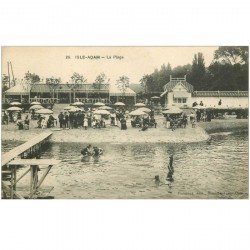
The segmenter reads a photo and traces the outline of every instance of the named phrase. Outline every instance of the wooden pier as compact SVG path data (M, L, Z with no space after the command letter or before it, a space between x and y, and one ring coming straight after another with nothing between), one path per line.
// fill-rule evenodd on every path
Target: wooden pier
M37 136L25 143L7 152L2 155L2 160L1 165L2 167L9 163L10 161L19 156L20 156L26 152L30 153L30 152L38 150L42 145L43 144L51 137L52 133L53 132L45 132Z
M27 198L32 199L37 198L42 191L41 186L44 180L53 166L59 164L60 162L59 160L49 159L37 159L37 156L41 150L42 146L47 142L52 134L52 132L46 132L39 135L25 143L13 149L6 153L2 157L2 194L3 198L7 198L14 199L16 198L21 199ZM20 194L17 189L17 184L22 178L26 176L30 171L30 181L28 189L30 191L23 192L24 194ZM21 176L17 177L17 166L26 167L28 168ZM38 179L38 171L41 171L41 166L45 166L44 171L40 179ZM3 175L10 175L10 180L6 181L3 181ZM47 189L48 194L53 188L48 191ZM28 159L23 159L25 158L25 154ZM3 171L3 167L7 169Z

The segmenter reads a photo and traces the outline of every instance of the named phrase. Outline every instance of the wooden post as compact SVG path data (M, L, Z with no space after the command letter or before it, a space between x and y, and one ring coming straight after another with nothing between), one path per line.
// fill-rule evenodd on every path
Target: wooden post
M14 193L14 184L13 186L14 182L14 170L15 169L11 168L11 188L10 192L11 190L10 194L10 198L13 199Z
M33 194L33 189L34 183L33 179L34 181L34 170L33 165L30 165L30 198L31 198Z
M17 178L17 167L18 166L14 165L14 178L13 176L14 181L13 186L13 190L16 191L16 184L17 180L16 182Z
M9 66L9 62L7 62L8 70L9 84L9 88L11 88L11 84L10 75Z
M49 172L53 165L49 165L47 169L45 171L40 180L36 185L36 186L32 192L31 191L30 197L31 199L34 194L39 188L43 182Z

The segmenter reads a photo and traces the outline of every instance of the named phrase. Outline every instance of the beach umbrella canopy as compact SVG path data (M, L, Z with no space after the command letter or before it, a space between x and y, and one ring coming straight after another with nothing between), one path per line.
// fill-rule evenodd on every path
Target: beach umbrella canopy
M192 108L197 109L202 110L207 108L205 107L200 105L196 105L196 106Z
M105 110L97 110L93 112L95 114L104 115L108 115L111 113L109 111Z
M43 108L44 109L40 109L36 111L36 113L41 114L53 114L53 111L49 109Z
M44 107L40 105L36 104L38 105L34 105L29 108L31 110L43 109Z
M138 107L144 107L147 106L143 103L137 103L133 106Z
M105 104L101 102L97 102L92 105L96 106L105 106Z
M142 112L148 113L152 111L150 109L145 107L141 107L141 108L136 109L142 111L144 111Z
M12 106L16 106L23 105L19 102L13 102L9 104Z
M118 106L124 106L126 105L122 102L117 102L113 105Z
M33 102L32 101L31 105L41 105L41 103L39 102L35 102L37 101Z
M11 107L6 110L8 111L21 111L22 109L18 107Z
M108 106L102 106L98 108L100 109L98 110L112 110L112 108Z
M81 111L83 110L77 107L73 107L72 105L71 109L68 110L68 112L76 112Z
M183 112L180 108L176 107L173 107L168 110L163 111L162 113L165 114L179 114Z
M65 110L69 110L73 108L72 106L68 106L63 109Z
M83 106L85 104L81 102L76 102L70 105L75 106Z
M135 110L129 113L131 116L137 116L146 115L146 113L142 111L137 109L138 110Z

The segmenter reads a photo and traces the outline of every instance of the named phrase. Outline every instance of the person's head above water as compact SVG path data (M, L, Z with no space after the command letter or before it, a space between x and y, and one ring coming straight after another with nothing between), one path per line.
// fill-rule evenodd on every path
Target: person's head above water
M90 143L87 147L87 148L91 148L91 147Z

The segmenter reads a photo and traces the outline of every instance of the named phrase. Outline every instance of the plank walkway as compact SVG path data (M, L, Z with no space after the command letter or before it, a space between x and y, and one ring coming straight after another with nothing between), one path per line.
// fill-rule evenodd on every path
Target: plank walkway
M61 162L60 160L50 159L15 159L7 164L10 166L13 165L40 165L38 166L45 165L56 165L60 163Z
M2 155L2 159L1 166L3 166L7 164L12 160L23 153L28 150L32 147L35 146L40 143L47 139L51 136L53 132L49 131L51 132L45 132L37 136L25 143L7 152Z

